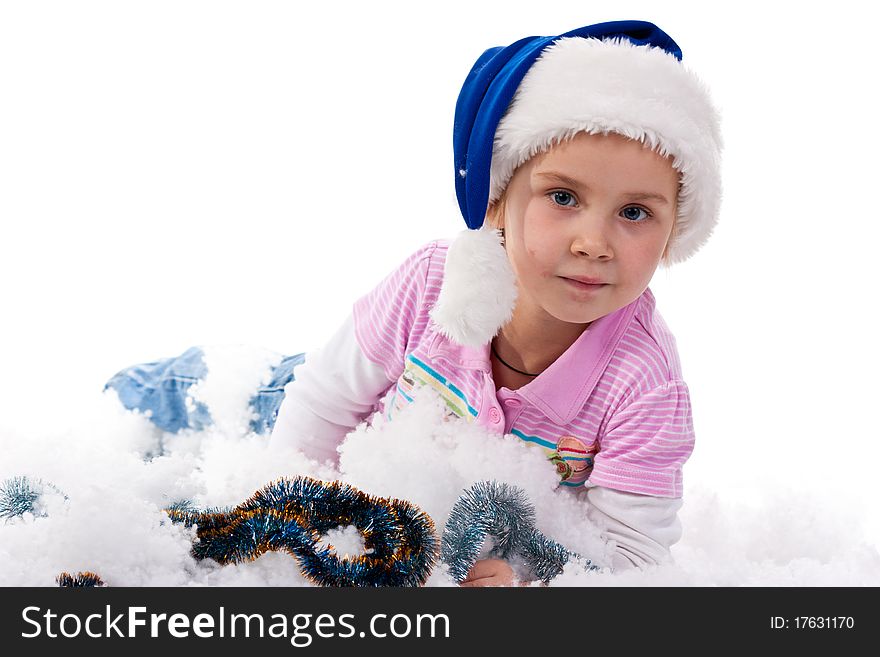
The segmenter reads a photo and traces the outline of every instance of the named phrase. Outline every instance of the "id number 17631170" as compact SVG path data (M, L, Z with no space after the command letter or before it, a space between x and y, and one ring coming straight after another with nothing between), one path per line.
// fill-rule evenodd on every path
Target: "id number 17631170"
M778 616L772 616L770 620L771 629L854 629L854 617L850 616L797 616L790 618Z

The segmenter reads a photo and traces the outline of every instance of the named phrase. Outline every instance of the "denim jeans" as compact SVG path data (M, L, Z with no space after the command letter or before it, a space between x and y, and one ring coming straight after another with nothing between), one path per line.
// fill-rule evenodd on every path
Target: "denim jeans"
M204 403L187 398L190 387L207 375L202 349L193 346L179 356L127 367L116 374L105 384L104 390L111 389L116 391L123 406L128 409L148 413L149 419L157 426L167 432L176 433L183 429L201 430L213 424L208 408ZM250 400L250 405L255 415L250 424L250 429L257 433L269 433L273 428L278 410L284 397L284 386L294 379L294 368L305 361L305 353L285 357L272 371L269 382L256 390Z

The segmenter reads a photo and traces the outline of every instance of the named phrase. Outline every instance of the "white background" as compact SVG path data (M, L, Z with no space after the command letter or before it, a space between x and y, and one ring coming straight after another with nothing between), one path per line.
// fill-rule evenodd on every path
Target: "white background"
M878 240L877 165L875 11L858 2L596 3L563 0L419 3L405 2L115 2L0 2L0 409L9 431L58 419L125 365L177 354L193 344L252 344L291 354L318 347L349 312L351 304L423 242L453 235L464 226L454 198L451 133L454 104L461 82L482 49L533 34L551 35L603 20L650 19L677 39L688 65L708 83L723 115L725 196L720 223L708 245L688 262L657 273L652 284L662 314L676 335L693 402L698 444L684 476L745 498L772 485L811 492L858 510L875 539L880 535L871 483L878 461L878 351L874 307Z

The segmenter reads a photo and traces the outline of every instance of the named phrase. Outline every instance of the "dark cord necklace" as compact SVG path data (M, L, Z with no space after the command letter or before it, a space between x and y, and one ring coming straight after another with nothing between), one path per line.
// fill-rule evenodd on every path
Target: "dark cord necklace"
M522 371L512 366L506 362L500 357L495 348L493 339L491 343L490 342L492 352L497 359L505 366L513 371L526 376L532 377L536 377L540 374L534 374Z

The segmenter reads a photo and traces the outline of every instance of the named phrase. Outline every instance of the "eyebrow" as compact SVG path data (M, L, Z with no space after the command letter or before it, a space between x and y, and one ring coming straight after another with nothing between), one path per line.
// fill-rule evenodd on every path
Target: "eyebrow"
M578 188L589 189L589 186L564 174L552 170L547 172L536 172L535 176L552 180L573 188ZM622 194L631 200L643 201L644 200L652 200L664 204L669 204L668 198L660 194L645 192L631 192Z

